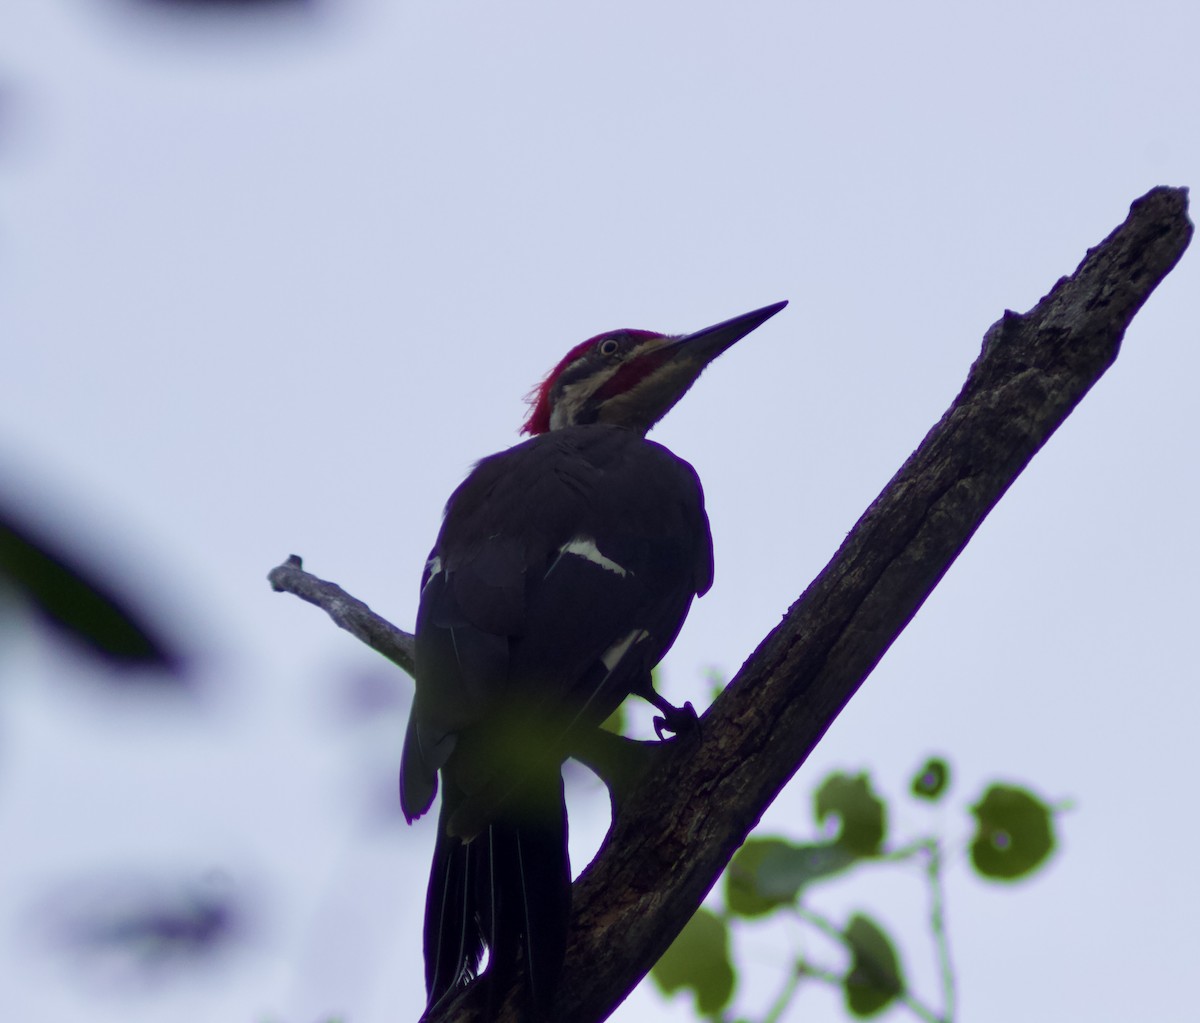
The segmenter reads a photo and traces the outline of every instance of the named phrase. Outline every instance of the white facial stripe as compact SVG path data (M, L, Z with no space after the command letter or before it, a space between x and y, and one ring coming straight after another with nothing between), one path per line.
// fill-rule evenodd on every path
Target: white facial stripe
M601 660L607 670L611 673L625 656L633 645L648 637L649 633L643 629L633 629L624 637L615 643L602 655Z
M554 430L575 424L578 415L591 396L618 371L619 363L595 372L575 382L565 385L555 399L551 413L550 428Z
M615 573L622 577L628 574L626 569L605 556L599 549L594 539L580 536L573 539L559 549L560 555L571 554L581 557L595 564L604 569Z
M428 573L428 577L422 589L422 592L442 570L442 562L439 556L433 556L426 564L426 569Z

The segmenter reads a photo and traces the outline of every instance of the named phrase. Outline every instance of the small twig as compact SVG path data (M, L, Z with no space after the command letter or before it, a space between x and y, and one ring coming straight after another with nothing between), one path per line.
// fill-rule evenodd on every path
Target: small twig
M956 1008L956 985L945 922L945 896L942 875L942 856L939 842L935 837L928 841L928 859L926 869L930 887L930 922L936 948L943 989L943 1019L948 1023L954 1019Z
M852 951L853 949L840 928L824 915L810 909L797 905L792 910L797 918L810 924L832 940Z
M841 974L801 960L797 963L795 972L798 979L805 976L814 978L839 989L844 983L844 978Z
M372 611L368 605L347 593L335 584L321 579L303 571L301 557L292 554L286 561L268 574L268 580L275 591L290 593L324 610L336 624L397 665L411 676L415 670L415 641L414 636L398 628Z
M917 839L908 844L878 855L867 862L902 862L927 853L930 839Z
M801 977L812 972L801 957L789 972L783 988L763 1019L763 1023L778 1023L784 1012L790 1004L798 987Z

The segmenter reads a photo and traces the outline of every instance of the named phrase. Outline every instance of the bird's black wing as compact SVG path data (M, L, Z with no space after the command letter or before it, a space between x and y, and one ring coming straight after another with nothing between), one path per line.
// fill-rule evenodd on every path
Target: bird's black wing
M501 706L527 719L540 718L560 729L602 721L643 680L675 638L695 594L707 591L712 579L711 541L699 482L690 466L662 447L617 427L589 426L555 430L481 462L449 500L442 529L427 565L417 622L417 694L402 766L404 808L410 818L426 810L436 788L435 773L463 741L478 754L456 756L466 789L494 780L496 766L476 736L502 717Z
M648 686L649 671L673 641L695 594L707 590L712 578L711 544L700 485L690 466L634 433L607 425L556 430L481 462L448 502L445 518L424 574L416 631L417 689L402 761L402 805L410 820L429 808L442 770L444 794L425 916L426 984L432 1005L478 969L485 944L489 949L489 976L500 990L521 956L535 1003L552 993L565 946L570 886L565 809L559 768L574 730L599 724L629 692Z

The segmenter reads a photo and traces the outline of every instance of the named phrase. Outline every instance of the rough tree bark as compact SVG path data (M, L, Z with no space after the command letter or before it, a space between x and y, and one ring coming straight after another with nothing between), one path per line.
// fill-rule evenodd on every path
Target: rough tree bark
M1158 187L1133 203L1128 218L1026 315L1009 311L985 333L982 348L958 397L853 528L832 560L758 647L706 714L697 737L647 745L653 752L637 759L639 776L614 799L614 822L601 850L575 885L571 936L554 1018L584 1023L606 1019L653 965L694 912L742 842L939 581L989 512L1031 459L1115 359L1127 326L1150 294L1181 257L1192 236L1185 190ZM305 574L295 557L270 573L271 584L325 607L339 623L411 672L411 639L338 589ZM476 989L470 989L429 1022L484 1020ZM515 1021L514 999L508 998L498 1018Z

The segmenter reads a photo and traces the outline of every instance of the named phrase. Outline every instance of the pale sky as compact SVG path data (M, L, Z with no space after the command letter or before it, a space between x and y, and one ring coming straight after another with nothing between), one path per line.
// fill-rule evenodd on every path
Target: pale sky
M617 326L684 332L784 298L791 306L720 359L653 435L696 466L707 489L717 573L664 666L666 695L706 703L709 667L732 673L834 552L842 537L955 396L986 329L1007 308L1027 310L1154 185L1200 185L1200 7L1188 2L964 4L321 2L296 15L169 19L131 0L9 0L0 11L0 478L5 494L125 578L195 652L202 700L114 701L86 682L96 668L43 635L6 632L0 665L0 1018L42 1023L415 1021L422 1004L419 929L434 822L407 828L394 815L395 779L411 683L302 602L269 592L265 573L290 553L411 629L420 572L445 499L475 459L516 442L527 390L578 340ZM927 817L898 802L897 840L940 826L950 847L949 912L963 1022L1189 1020L1197 942L1196 681L1198 274L1190 252L1134 321L1119 360L1014 486L764 821L767 831L811 838L808 793L829 769L868 770L895 801L927 754L945 753L957 771L947 808ZM44 932L44 906L99 876L229 886L254 909L243 942L203 973L162 968L144 985L117 964L67 956ZM966 807L997 776L1073 804L1054 863L1026 884L997 890L965 869ZM833 917L868 908L897 933L916 990L936 1005L917 874L860 874L815 899ZM792 945L823 946L784 928L735 940L742 1014L762 1016ZM581 775L572 814L577 871L602 835L605 797ZM693 1018L644 986L612 1017L622 1023ZM836 994L804 989L788 1019L838 1019ZM374 713L348 710L354 681L377 694Z

